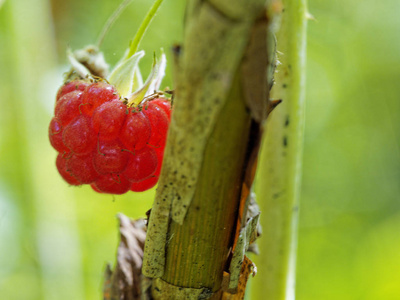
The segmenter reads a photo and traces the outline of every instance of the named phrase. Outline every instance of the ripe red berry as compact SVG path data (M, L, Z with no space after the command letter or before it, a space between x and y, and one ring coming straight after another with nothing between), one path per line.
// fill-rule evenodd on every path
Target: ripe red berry
M71 185L80 185L81 183L67 171L66 166L66 160L63 154L58 154L56 161L56 166L60 174L65 181Z
M171 111L170 101L163 99L156 99L148 101L141 105L129 107L119 99L119 95L113 86L104 82L98 82L92 83L81 80L76 80L63 85L58 92L55 110L55 117L51 120L49 128L49 138L52 145L59 153L56 164L60 174L71 185L91 184L92 188L100 193L122 194L130 190L135 191L143 191L152 187L157 183L163 159L165 143Z
M95 182L92 186L95 190L97 189L104 193L117 194L123 194L130 190L129 189L131 184L130 183L124 176L120 175L110 174L112 175L106 175L101 177L97 180Z
M99 175L94 168L93 163L93 154L89 153L88 155L80 155L72 154L68 157L66 157L66 170L73 176L82 184L89 184L95 181L99 176Z
M122 144L118 141L109 142L99 141L97 151L95 151L93 161L94 167L98 173L103 174L115 173L119 173L123 172L126 168L129 160L130 153L123 148Z
M158 181L159 178L157 176L153 176L151 177L139 182L136 182L132 183L130 190L136 192L142 192L147 190L155 186Z
M63 142L73 153L78 154L86 154L90 152L95 148L96 144L96 135L92 127L91 128L91 123L88 117L80 115L69 124L63 131Z
M92 116L94 110L102 104L106 102L119 99L119 95L115 88L111 85L104 82L98 82L91 85L86 88L84 97L81 108L82 113L88 116Z
M128 180L132 182L137 182L148 178L155 173L158 163L157 155L155 151L149 147L145 147L144 149L138 150L132 155L131 155L126 169L123 173Z
M83 81L79 80L76 80L65 83L60 89L59 89L56 97L56 101L57 101L64 95L73 91L84 91L89 84L90 83Z
M62 139L63 129L62 125L61 124L56 118L53 118L50 123L49 128L49 136L50 142L54 149L61 153L68 152L69 152L69 150L64 144Z
M91 184L92 189L97 192L100 193L104 193L102 191L97 188L95 184Z
M155 148L159 148L165 146L166 136L168 130L169 122L167 114L156 104L151 101L145 104L143 112L148 118L150 122L151 126L151 135L148 143L151 147Z
M60 121L63 126L67 126L73 119L80 115L80 107L82 104L82 100L83 92L79 91L73 91L63 96L57 101L55 109L55 117Z
M138 182L133 182L130 190L136 192L141 192L149 189L155 186L158 181L161 169L163 157L163 151L156 151L157 155L158 161L157 169L155 171L153 175L146 179L142 180Z
M167 114L168 120L170 120L171 114L171 103L169 101L165 101L165 99L156 99L150 102L153 104L154 106L154 104L158 106Z
M121 128L125 120L128 110L125 104L118 100L113 100L105 103L96 108L93 113L92 124L95 131L98 135L100 140L113 140L118 138Z
M151 133L151 129L150 122L146 116L143 112L135 111L135 109L130 109L128 114L122 127L120 134L120 139L125 146L130 150L133 151L141 149L146 146L150 138Z

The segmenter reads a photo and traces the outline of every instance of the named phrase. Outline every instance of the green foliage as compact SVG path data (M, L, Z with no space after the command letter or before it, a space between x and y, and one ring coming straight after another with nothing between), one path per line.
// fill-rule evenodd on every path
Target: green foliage
M398 232L400 217L400 122L400 91L398 87L400 55L400 40L397 33L400 28L398 1L394 0L381 2L371 1L336 1L310 0L309 9L317 21L310 21L308 28L308 42L305 143L303 167L304 172L300 205L300 225L297 278L299 299L344 299L400 299L400 287L396 284L400 279L400 266L398 259L400 236Z
M46 0L32 1L7 1L0 9L0 63L0 91L2 108L0 112L0 288L1 299L100 299L100 288L106 261L114 260L118 236L116 214L121 211L134 218L142 217L151 206L155 190L139 194L132 193L122 196L100 195L91 191L90 187L74 188L68 186L57 173L55 166L56 153L49 144L47 130L54 106L56 92L63 80L63 75L68 69L65 52L67 44L75 50L95 41L103 24L118 4L112 5L110 1L83 2L75 1L54 1L52 8ZM141 46L148 54L141 65L144 75L150 71L153 58L151 54L164 46L180 40L182 12L174 5L167 3L156 17L142 42ZM115 64L123 54L149 6L146 2L136 2L126 10L105 39L103 48L110 63ZM171 85L170 75L162 84ZM169 22L170 15L174 15L174 23ZM51 30L53 23L55 29L54 36ZM169 27L162 25L168 21ZM58 43L59 51L55 47Z

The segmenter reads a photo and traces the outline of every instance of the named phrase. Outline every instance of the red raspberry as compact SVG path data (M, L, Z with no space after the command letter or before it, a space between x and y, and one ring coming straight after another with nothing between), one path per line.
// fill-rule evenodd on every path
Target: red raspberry
M161 108L167 114L168 120L170 120L171 114L171 103L168 101L163 100L165 99L156 99L150 102L154 105L155 104Z
M79 154L86 154L92 152L96 145L96 135L91 125L90 119L85 116L80 115L69 124L63 131L63 141L66 146L74 153Z
M74 80L76 81L71 81L64 84L59 90L56 97L56 101L58 101L64 95L73 91L84 91L89 84L87 82L79 80Z
M99 176L95 169L93 165L93 154L91 153L87 155L79 155L73 154L66 158L66 170L73 176L82 184L89 184L96 180Z
M137 151L131 156L126 169L124 173L123 173L128 180L132 182L136 182L141 181L148 178L155 173L158 163L157 155L155 151L149 147L146 147Z
M79 91L75 91L68 93L63 96L57 101L55 109L55 116L61 123L64 126L68 125L73 119L77 117L81 114L80 109L81 104L82 106L82 100L83 92Z
M139 182L132 183L130 190L136 192L142 192L147 190L155 186L158 181L159 177L158 176L154 176Z
M122 172L126 169L130 156L132 156L129 152L125 150L121 143L119 141L107 142L99 141L98 150L95 152L93 160L94 167L98 173L102 174L117 173L117 174Z
M56 166L60 174L65 181L71 185L81 185L81 182L80 182L67 171L66 166L66 160L63 154L58 154L56 161Z
M99 178L92 186L92 187L95 191L99 190L104 193L117 194L123 194L130 190L130 183L124 176L120 175L110 174L112 175L106 175Z
M69 150L64 144L62 139L63 129L63 128L60 122L55 118L53 118L50 123L49 128L49 137L52 147L61 153L65 152L69 152Z
M119 98L118 92L116 90L112 85L102 82L98 82L93 84L86 88L85 92L85 96L82 102L81 110L83 114L88 116L92 116L94 110L102 104L109 101L114 100L118 100Z
M136 192L141 192L149 189L155 186L155 185L158 181L161 169L163 157L163 151L158 151L160 152L157 152L158 161L158 165L153 175L148 178L138 182L133 182L130 190Z
M92 125L96 133L98 133L99 139L104 140L113 140L118 138L122 126L125 120L128 110L125 104L118 100L112 100L114 101L107 102L96 108L93 113Z
M113 86L104 82L91 83L81 80L76 80L63 85L57 93L55 112L55 117L51 120L49 128L49 138L53 147L60 153L57 157L56 164L60 174L70 185L90 184L95 191L101 193L123 194L129 190L136 191L143 191L152 187L157 183L163 159L165 143L171 111L170 101L163 99L156 99L148 101L141 105L133 107L129 107L119 99L119 95Z
M166 139L165 138L168 130L169 122L167 115L162 108L156 104L152 101L145 104L143 112L148 118L150 122L151 126L151 135L148 144L152 147L157 148L164 147Z
M92 189L97 192L100 193L104 193L102 191L98 189L94 183L92 184L91 185Z
M143 112L136 111L135 109L130 109L120 133L120 139L127 148L132 151L141 149L146 146L150 138L151 134L151 129L150 122L146 116Z

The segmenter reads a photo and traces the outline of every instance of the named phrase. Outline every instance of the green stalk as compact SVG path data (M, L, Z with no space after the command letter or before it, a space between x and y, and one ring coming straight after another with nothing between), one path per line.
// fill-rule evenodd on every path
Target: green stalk
M174 108L170 125L162 170L154 203L150 214L144 250L142 273L147 277L153 278L152 295L155 299L221 299L221 292L236 289L235 270L239 276L241 264L233 265L231 277L223 271L230 269L230 258L239 217L238 211L242 193L243 181L247 179L247 172L250 153L255 149L254 140L258 132L256 117L261 122L260 112L266 111L267 102L266 89L268 63L266 59L268 20L264 18L266 8L264 0L205 1L192 0L187 3L183 52L175 48L176 78ZM239 262L245 250L245 244L234 249Z
M103 28L100 34L96 43L96 44L99 49L107 33L113 24L118 18L122 13L127 6L129 5L132 0L124 0L119 6L113 13L109 18Z
M259 271L252 284L252 299L282 300L295 298L295 268L297 239L299 190L300 186L304 119L305 54L306 44L306 0L282 0L284 7L281 26L277 34L277 45L279 65L275 74L275 84L271 92L271 99L282 99L282 103L278 107L271 115L267 125L267 131L263 141L255 187L261 212L261 223L263 230L263 235L258 241L261 255L253 258Z
M156 0L148 12L145 18L139 28L132 42L131 41L129 52L126 58L127 59L129 58L137 52L138 48L139 45L145 33L149 26L149 25L156 13L163 0Z

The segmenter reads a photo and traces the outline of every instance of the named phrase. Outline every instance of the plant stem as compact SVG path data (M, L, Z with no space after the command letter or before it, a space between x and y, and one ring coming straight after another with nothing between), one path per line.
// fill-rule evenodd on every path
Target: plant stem
M252 284L251 299L260 299L279 300L295 298L295 268L297 240L298 212L298 205L301 171L301 163L303 143L304 112L305 60L306 32L306 0L282 0L284 7L281 26L277 34L277 46L279 63L275 77L275 85L271 92L271 99L282 99L282 102L272 114L267 123L267 131L263 141L258 170L255 189L261 212L261 223L263 230L263 235L258 241L261 255L253 258L258 268L258 273Z
M138 48L139 45L145 33L149 26L149 25L157 11L163 0L156 0L148 12L145 18L141 24L132 42L131 41L129 52L126 58L129 58L137 52Z
M174 108L169 129L164 161L156 196L149 220L145 246L142 271L145 276L153 278L153 298L158 299L199 299L197 292L213 299L220 299L222 290L228 290L227 284L222 287L224 272L228 270L238 222L243 216L239 214L239 203L248 196L241 198L250 154L255 149L253 132L259 133L260 119L256 122L250 101L260 101L253 107L267 107L266 77L268 64L265 58L267 40L266 35L269 24L265 14L265 0L206 1L192 0L187 3L183 51L176 49L176 83ZM249 86L247 78L256 78L255 83ZM244 253L245 244L235 252ZM257 68L249 68L255 63ZM260 93L251 93L254 89Z
M250 126L250 116L247 112L240 89L240 84L237 80L227 102L205 149L204 160L196 191L186 218L182 225L172 222L169 228L171 239L167 246L166 266L163 280L178 286L197 288L207 287L216 292L220 287L223 273L229 251L232 234L235 228L242 176L243 165L245 158Z
M113 13L108 19L101 32L96 43L96 45L99 49L101 45L105 37L105 36L113 24L116 20L121 14L124 10L130 3L133 0L124 0Z

